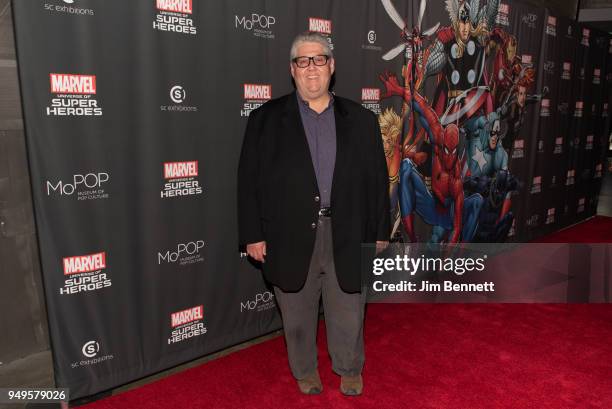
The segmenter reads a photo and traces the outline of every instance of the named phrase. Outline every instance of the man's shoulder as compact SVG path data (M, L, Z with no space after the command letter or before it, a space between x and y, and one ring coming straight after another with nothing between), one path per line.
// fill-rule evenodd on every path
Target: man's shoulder
M338 103L340 109L345 111L349 114L357 115L372 116L376 116L371 110L364 108L361 104L357 102L347 98L334 95L335 103Z
M264 104L252 111L250 115L258 116L259 115L264 115L279 112L285 108L291 97L295 97L295 93L291 93L270 100L264 103Z

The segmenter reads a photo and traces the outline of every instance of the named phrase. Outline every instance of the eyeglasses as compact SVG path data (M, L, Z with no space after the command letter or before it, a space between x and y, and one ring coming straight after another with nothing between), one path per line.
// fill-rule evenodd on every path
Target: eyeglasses
M297 57L292 60L296 65L297 67L301 68L305 68L309 66L312 60L315 66L322 66L326 65L329 59L329 55L315 55L317 56L309 57L304 56L302 57Z

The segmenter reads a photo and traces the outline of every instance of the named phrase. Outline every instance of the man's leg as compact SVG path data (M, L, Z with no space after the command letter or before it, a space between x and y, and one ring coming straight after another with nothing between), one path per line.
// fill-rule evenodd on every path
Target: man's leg
M285 292L275 286L274 291L281 314L288 353L289 364L294 378L301 380L317 371L317 352L316 339L319 311L319 303L321 295L321 282L320 243L320 235L318 231L306 281L303 287L297 292Z
M339 286L334 266L331 229L331 219L327 219L319 227L325 235L321 259L323 263L323 276L322 293L329 352L332 360L332 369L339 375L352 377L360 375L364 364L363 326L365 302L365 292L359 293L346 293Z

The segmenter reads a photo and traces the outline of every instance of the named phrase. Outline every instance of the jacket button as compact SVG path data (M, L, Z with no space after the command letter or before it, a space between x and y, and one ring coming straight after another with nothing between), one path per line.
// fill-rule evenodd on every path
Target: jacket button
M320 201L320 197L319 196L315 196L314 199L315 202L319 202Z
M311 228L314 229L316 228L316 223L313 222L311 225Z

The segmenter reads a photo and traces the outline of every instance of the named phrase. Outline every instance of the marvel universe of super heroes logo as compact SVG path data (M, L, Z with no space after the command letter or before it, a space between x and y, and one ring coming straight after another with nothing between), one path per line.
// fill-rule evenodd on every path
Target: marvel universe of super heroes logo
M597 68L594 69L593 78L593 83L594 85L598 85L601 84L601 69Z
M584 28L583 27L582 33L581 45L588 47L590 46L590 29Z
M540 116L543 117L549 117L550 115L550 100L548 99L542 99L541 102Z
M496 17L496 24L505 26L509 26L509 20L510 8L509 4L503 3L499 3L498 13Z
M587 135L586 138L585 150L592 150L593 148L594 139L594 135L590 134L592 135Z
M372 111L377 115L381 113L380 102L380 88L362 88L361 97L363 107Z
M575 107L574 113L574 117L579 117L579 118L583 117L584 107L584 102L582 101L577 101Z
M64 286L59 289L61 295L73 294L93 291L112 286L111 281L106 272L104 272L107 266L106 257L106 252L98 252L98 253L76 256L72 256L63 258L63 272L66 277L64 281Z
M534 194L539 193L541 192L542 184L542 177L540 176L535 176L533 179L531 190L531 193Z
M199 305L177 312L171 313L170 318L170 325L171 333L167 340L168 345L175 344L207 333L207 329L204 325L203 321L204 317L203 312L203 305Z
M101 116L104 112L95 98L96 94L96 75L72 74L50 73L50 93L56 95L51 99L50 104L46 109L47 116Z
M580 213L584 211L585 209L585 205L586 201L585 197L583 197L578 200L577 211L577 213Z
M173 197L198 195L203 192L203 188L199 185L198 176L198 161L188 161L184 162L165 162L163 170L164 174L164 178L167 182L164 184L164 188L161 192L161 198L168 198Z
M562 76L560 77L564 80L570 80L571 78L571 70L572 66L571 62L564 62L563 65Z
M153 22L153 29L161 31L193 35L197 34L197 29L192 18L193 8L192 0L155 0L156 3L157 13Z
M46 180L45 188L47 196L74 197L78 200L85 200L108 199L109 195L103 186L109 181L110 177L108 173L104 172L93 172L85 174L76 174L67 180Z
M555 143L553 151L553 154L559 154L563 153L563 137L556 137L555 139Z
M556 34L557 18L553 16L549 16L547 20L546 30L546 34L552 36L556 36Z
M243 85L244 97L244 101L243 106L240 112L241 117L247 117L250 115L251 111L259 107L272 98L272 88L270 84L259 84L245 83Z
M179 243L173 248L164 251L158 252L158 265L167 264L172 264L187 265L202 262L204 259L201 252L205 245L204 240L195 240L185 243Z
M518 139L514 141L514 143L512 151L512 158L515 159L520 158L524 158L525 154L524 144L524 140L522 139Z
M547 213L546 217L545 224L551 224L555 222L555 217L556 209L554 208L549 208L548 210L547 208Z
M308 30L312 32L316 32L321 34L326 37L329 44L330 49L333 50L334 48L331 36L332 34L332 21L326 19L315 17L309 17Z
M575 169L571 169L567 171L566 178L566 186L574 185L575 183Z
M603 169L603 165L604 164L600 163L595 166L594 177L595 178L600 178L602 177Z
M77 5L73 4L75 0L63 0L63 4L59 4L45 3L43 8L48 11L62 13L77 15L90 16L94 16L94 10L86 8L80 7ZM59 3L59 0L55 1Z

